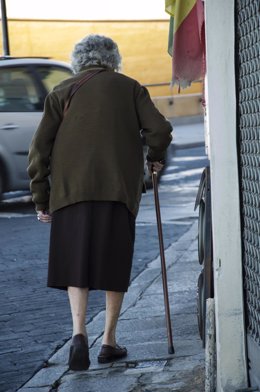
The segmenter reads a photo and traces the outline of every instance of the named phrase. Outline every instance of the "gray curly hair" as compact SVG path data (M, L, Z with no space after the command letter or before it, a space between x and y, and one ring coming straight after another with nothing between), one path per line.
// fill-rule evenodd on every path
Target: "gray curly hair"
M110 38L101 35L97 35L91 34L82 39L80 42L76 44L72 53L71 58L71 63L74 73L80 72L84 67L96 65L104 67L111 68L117 71L120 69L121 61L121 57L118 48L117 44Z

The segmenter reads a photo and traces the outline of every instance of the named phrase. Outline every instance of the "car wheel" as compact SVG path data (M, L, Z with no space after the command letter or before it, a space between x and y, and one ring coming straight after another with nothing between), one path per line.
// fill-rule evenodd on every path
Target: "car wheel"
M198 228L198 255L199 263L202 264L204 260L205 237L205 204L204 200L201 200L199 205L199 209Z

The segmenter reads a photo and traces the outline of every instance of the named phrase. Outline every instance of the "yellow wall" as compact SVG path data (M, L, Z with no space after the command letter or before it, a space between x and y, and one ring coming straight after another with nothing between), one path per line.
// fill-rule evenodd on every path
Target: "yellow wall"
M171 78L171 59L167 52L168 34L169 23L167 20L153 21L87 21L22 20L10 19L8 25L9 29L11 56L45 56L64 61L69 62L70 54L75 43L85 36L91 33L103 34L109 36L117 42L123 58L123 73L136 79L143 84L149 84L170 82ZM178 93L178 88L171 89L170 87L150 87L149 89L152 96L166 96ZM182 94L201 93L201 83L194 83L191 87L181 91ZM3 48L0 46L1 54Z

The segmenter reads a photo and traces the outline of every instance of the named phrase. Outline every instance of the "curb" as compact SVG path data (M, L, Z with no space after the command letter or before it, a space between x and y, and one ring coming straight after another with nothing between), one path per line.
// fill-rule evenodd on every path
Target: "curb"
M200 123L204 123L204 116L202 115L194 115L190 116L187 116L171 117L167 119L174 125L187 125Z
M189 149L201 147L203 147L205 146L205 142L203 141L199 141L201 142L185 143L181 144L175 143L173 142L171 145L174 150Z

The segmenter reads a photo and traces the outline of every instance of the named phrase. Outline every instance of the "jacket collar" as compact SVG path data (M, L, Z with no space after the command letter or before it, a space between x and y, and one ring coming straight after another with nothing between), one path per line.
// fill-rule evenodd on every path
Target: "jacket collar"
M83 71L84 72L92 70L99 70L112 71L114 72L115 71L111 68L110 68L96 65L93 65L89 66L83 67L79 73L80 75Z

